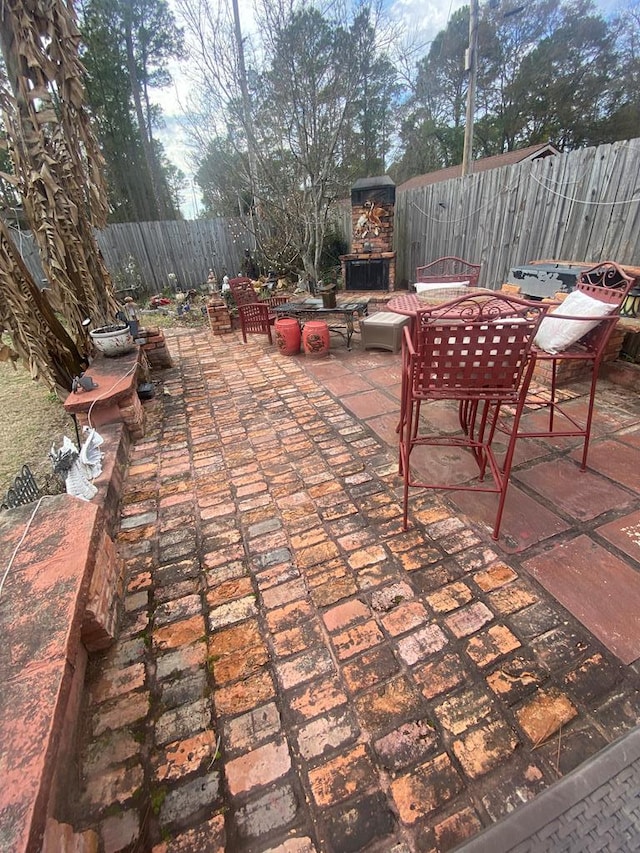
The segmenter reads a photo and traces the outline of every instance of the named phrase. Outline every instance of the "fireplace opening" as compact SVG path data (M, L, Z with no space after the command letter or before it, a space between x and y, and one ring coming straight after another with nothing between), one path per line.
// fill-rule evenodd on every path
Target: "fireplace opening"
M347 262L345 268L346 275L345 282L345 290L389 290L389 267L390 259L384 259L352 259Z

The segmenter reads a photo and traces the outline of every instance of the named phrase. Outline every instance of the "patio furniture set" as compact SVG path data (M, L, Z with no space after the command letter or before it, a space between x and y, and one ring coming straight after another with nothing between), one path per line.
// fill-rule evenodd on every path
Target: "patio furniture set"
M367 302L354 301L328 308L319 300L288 301L288 297L276 297L259 303L249 280L234 279L230 283L238 308L244 342L247 332L262 332L272 341L271 328L278 318L292 318L309 325L325 315L340 316L344 330L338 329L350 347L356 316L359 320L363 347L402 351L402 378L399 432L399 472L403 479L404 526L406 530L410 487L489 492L499 495L492 536L498 539L517 438L580 437L583 441L581 471L586 468L598 375L605 349L635 279L611 261L580 271L574 291L557 299L530 300L522 297L517 287L506 285L499 291L478 288L480 266L451 256L417 268L415 291L390 298L386 311L367 316ZM478 477L463 483L436 483L427 475L417 473L411 459L417 448L424 447L461 447L469 450L478 467ZM559 365L565 360L582 360L592 368L587 413L581 422L563 408L558 398L557 375ZM533 374L538 361L552 364L547 423L535 429L521 426ZM423 404L452 400L458 407L459 432L453 433L436 432L420 414ZM492 446L497 434L505 436L506 444L500 461Z
M290 297L285 295L271 296L259 301L250 278L239 277L228 281L238 311L243 341L247 341L247 333L267 334L270 343L273 343L272 329L279 319L295 319L302 330L308 323L314 323L314 328L320 324L326 325L325 338L329 330L338 333L344 338L349 350L354 332L356 319L365 317L367 313L367 301L352 301L329 305L321 298L306 298L300 301L291 301ZM325 321L329 319L337 320L340 325L335 324L330 327Z
M399 431L399 471L403 478L404 526L406 530L409 487L492 492L499 496L492 537L498 539L517 438L581 437L583 442L580 470L586 469L598 374L604 353L625 301L636 280L615 263L605 262L581 271L574 290L562 300L524 300L509 287L497 292L473 287L469 277L456 283L453 278L438 282L423 282L437 286L390 300L388 308L410 318L403 330L403 352L401 410ZM464 447L470 451L478 467L479 479L464 483L437 483L415 473L411 466L411 454L420 446ZM591 375L587 413L581 422L565 409L558 398L557 375L560 364L566 360L580 360L589 364ZM538 361L551 362L551 378L546 425L534 429L521 426L531 380ZM435 433L426 420L420 421L421 404L447 400L457 404L460 431L454 434ZM497 459L492 446L497 433L505 436L507 443L501 463Z

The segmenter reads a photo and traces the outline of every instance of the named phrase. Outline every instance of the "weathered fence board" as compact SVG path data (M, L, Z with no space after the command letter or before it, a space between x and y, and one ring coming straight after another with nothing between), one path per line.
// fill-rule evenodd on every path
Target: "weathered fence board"
M175 283L184 290L198 287L206 282L209 269L213 269L220 279L226 270L231 276L240 270L245 250L250 247L249 236L238 220L209 220L130 223L109 226L103 231L98 233L98 241L108 267L117 280L131 256L134 260L147 292L158 292L172 285L171 275L175 276Z
M217 220L173 221L113 224L96 233L98 244L117 289L131 286L138 277L146 293L156 293L176 285L185 290L199 287L206 282L209 269L213 269L220 279L226 270L231 275L236 274L241 268L245 250L250 247L249 236L239 221L219 219ZM14 232L15 240L27 265L37 282L43 281L44 276L36 247L30 232ZM175 274L175 283L168 277Z
M640 138L527 162L396 193L395 215L396 281L400 287L413 280L416 266L446 255L456 255L482 264L481 284L495 287L506 281L511 268L536 259L583 260L612 260L640 266ZM157 293L171 286L170 274L175 275L175 283L184 290L204 284L211 267L220 278L225 270L231 275L240 271L245 251L250 247L250 236L238 220L208 220L117 224L97 233L98 242L117 287L128 287L131 265L148 293ZM37 282L44 278L30 233L18 232L15 240ZM337 204L333 219L351 240L351 214L349 202Z
M640 266L640 242L637 238L640 221L640 138L519 164L399 192L396 198L397 282L413 281L416 266L446 255L457 255L483 265L481 284L495 286L506 280L512 267L537 259L590 260L595 262L607 259Z

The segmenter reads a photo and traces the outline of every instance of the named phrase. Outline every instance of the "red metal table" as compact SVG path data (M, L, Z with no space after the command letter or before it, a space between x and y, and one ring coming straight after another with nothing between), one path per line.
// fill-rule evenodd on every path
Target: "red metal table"
M394 297L388 301L387 306L388 310L414 318L418 310L422 310L434 305L442 304L462 296L468 296L482 294L494 295L495 291L483 288L473 287L448 287L444 286L430 291L426 291L419 295L415 293L407 293Z

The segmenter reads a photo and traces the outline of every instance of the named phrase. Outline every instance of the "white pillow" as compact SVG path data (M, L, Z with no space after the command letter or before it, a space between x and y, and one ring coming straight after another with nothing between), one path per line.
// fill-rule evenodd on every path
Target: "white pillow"
M552 310L548 316L543 319L538 330L534 343L538 348L552 354L560 353L574 344L599 324L599 320L595 319L591 321L555 318L551 315L556 314L568 317L603 318L615 310L616 305L604 303L576 289L566 297L563 303Z
M420 293L433 290L451 289L456 290L469 286L469 280L462 281L438 282L416 282L415 285L416 293Z

